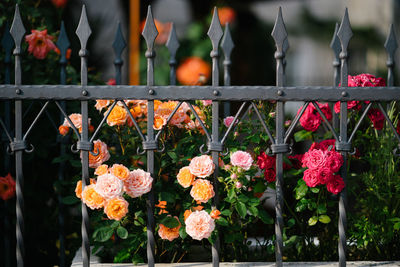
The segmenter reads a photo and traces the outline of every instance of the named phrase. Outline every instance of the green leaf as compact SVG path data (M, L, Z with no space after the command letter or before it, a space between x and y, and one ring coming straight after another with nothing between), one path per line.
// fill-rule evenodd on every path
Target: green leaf
M267 187L264 183L263 181L259 181L254 187L254 192L256 193L260 193L264 192Z
M241 202L237 202L235 206L236 209L240 216L243 218L246 216L247 212L247 210L245 204Z
M223 209L225 210L220 211L223 216L230 216L232 213L232 211L228 209Z
M310 219L309 217L308 224L311 226L315 225L318 221L318 217L316 216L312 216Z
M394 230L400 230L400 222L398 222L393 225Z
M317 212L318 214L322 214L326 213L327 209L325 205L323 204L319 204L317 208Z
M176 162L178 158L178 155L177 157L176 153L170 151L168 152L167 153L173 161L174 162Z
M313 132L310 132L305 130L301 130L297 132L294 135L295 140L296 142L300 142L308 139L311 139L312 137Z
M248 202L248 205L256 207L257 206L261 203L260 202L259 198L253 198L255 197L251 198L250 198Z
M220 218L216 220L216 223L223 226L228 226L229 224L227 220L225 218L221 217Z
M228 195L227 193L228 199L229 199L231 200L235 198L236 196L236 194L234 188L230 188L228 191Z
M187 237L187 233L186 232L185 227L181 227L179 230L179 234L182 239L185 239Z
M274 221L271 217L264 209L260 208L258 210L258 215L261 220L266 224L273 224L274 222Z
M121 226L120 225L117 229L117 231L116 231L118 236L122 239L126 239L128 237L128 233L127 229Z
M329 216L327 215L320 215L319 217L319 221L322 223L326 224L330 223L331 220Z
M93 237L95 241L102 242L104 242L110 239L113 234L114 230L113 228L109 227L100 227L93 233Z
M319 193L320 189L315 187L311 188L310 187L311 192L315 193Z
M241 194L238 196L238 200L243 203L247 203L249 201L249 197L245 196L247 195Z
M179 226L179 222L176 218L169 216L168 216L164 218L160 221L160 223L169 228L174 228Z
M298 186L295 188L295 194L296 200L298 200L304 197L308 191L308 187L304 181L303 182L305 183L302 183Z
M249 206L248 209L251 214L255 216L258 216L258 209L257 208L253 206Z
M63 204L70 205L76 204L77 203L81 201L80 199L75 196L65 196L67 197L63 197L62 200Z

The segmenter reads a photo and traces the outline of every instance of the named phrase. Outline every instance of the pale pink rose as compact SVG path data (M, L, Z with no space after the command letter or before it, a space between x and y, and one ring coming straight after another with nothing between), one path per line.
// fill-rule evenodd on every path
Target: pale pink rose
M99 111L100 111L104 108L108 107L109 103L110 105L110 100L104 100L100 99L102 100L96 100L95 108Z
M202 211L193 211L185 221L187 234L190 236L194 239L199 240L210 237L212 232L215 228L215 223L214 221L211 217L206 211L202 210Z
M235 187L238 189L242 188L243 184L239 181L238 180L235 184Z
M245 170L249 170L252 165L253 161L253 160L250 154L246 152L240 150L235 152L231 155L231 163L233 166L237 166L240 167Z
M185 102L183 102L180 107L179 110L180 110L185 113L187 113L190 109L189 105Z
M205 177L209 176L214 172L215 166L213 162L211 157L207 155L201 155L203 156L199 156L192 159L189 165L189 169L191 173L197 177L205 178Z
M212 100L202 100L202 104L205 106L208 106L212 104Z
M78 113L73 113L69 115L69 118L77 130L79 130L79 132L81 132L82 122L82 115ZM66 118L63 123L64 126L72 127ZM88 124L90 125L91 120L92 119L88 118Z
M95 185L95 189L97 193L98 193L106 199L111 199L122 195L123 191L123 182L115 176L111 174L107 173L102 175L98 176L97 181Z
M226 127L229 127L232 123L234 121L234 117L233 116L229 116L225 118L223 122Z
M123 181L124 185L125 192L130 196L133 198L139 197L146 193L147 193L151 190L152 186L153 179L150 175L150 173L146 172L145 171L141 169L137 169L130 172L130 176L126 179Z

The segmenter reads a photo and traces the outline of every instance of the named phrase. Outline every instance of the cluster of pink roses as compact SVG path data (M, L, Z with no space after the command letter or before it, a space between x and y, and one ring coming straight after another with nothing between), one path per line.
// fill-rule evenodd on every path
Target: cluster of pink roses
M111 167L104 164L97 167L94 174L97 175L97 179L91 179L91 183L85 187L82 192L82 182L78 181L75 192L77 197L81 199L90 209L97 209L104 208L105 213L109 219L120 220L128 213L128 202L124 199L123 194L124 193L133 198L139 197L151 190L153 179L150 174L140 169L130 171L128 168L121 164L115 164Z
M314 132L318 129L322 121L322 118L315 107L311 102L307 107L302 116L300 119L300 123L305 130ZM316 102L319 107L327 119L327 120L331 120L332 118L332 114L328 104L327 103L323 104ZM301 109L299 109L298 112L299 113Z
M335 173L339 171L343 163L343 159L340 153L335 151L333 147L335 140L326 140L319 143L313 143L309 150L304 155L302 161L303 167L309 168L304 171L303 179L309 187L315 187L319 185L326 185L328 191L334 194L339 194L345 186L344 182L341 176ZM332 150L328 149L332 147Z

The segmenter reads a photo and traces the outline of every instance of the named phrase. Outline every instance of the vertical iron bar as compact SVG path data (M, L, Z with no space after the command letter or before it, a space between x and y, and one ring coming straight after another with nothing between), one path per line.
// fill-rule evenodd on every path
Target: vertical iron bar
M337 33L341 43L341 50L339 57L341 60L341 86L345 88L348 84L348 71L347 60L348 56L347 52L348 44L353 34L351 28L349 20L347 7L340 26ZM340 101L340 134L339 141L336 145L336 149L341 152L344 161L340 171L341 176L343 179L346 186L347 181L347 154L351 148L351 144L348 143L347 128L347 120L348 114L347 105L348 107L347 101ZM339 220L338 224L339 240L338 244L339 260L339 266L342 267L346 266L346 240L347 218L346 212L347 198L347 186L341 191L339 201ZM342 96L346 96L347 92L342 92Z
M289 146L284 143L285 130L284 125L285 116L284 109L284 102L280 101L277 101L276 106L276 132L275 143L271 147L273 152L276 156L276 204L275 208L276 214L275 227L276 243L275 248L276 262L276 266L281 267L283 264L283 257L282 259L283 251L283 198L284 200L283 191L283 155L289 151ZM274 56L276 60L276 86L281 87L285 86L284 71L284 63L285 53L288 48L287 32L285 26L282 15L282 11L280 6L273 30L271 34L275 41L276 51ZM277 94L282 96L282 92L278 91Z
M340 63L339 56L341 49L340 45L340 41L337 35L338 29L339 29L339 25L340 24L336 23L333 37L330 46L332 48L334 55L334 59L332 63L334 71L333 78L333 86L339 86L341 76L340 75ZM335 103L329 103L329 106L332 112L332 125L334 130L337 130L339 127L339 120L338 116L334 111L333 107Z
M13 149L15 156L16 184L16 196L17 200L16 205L16 237L17 243L16 247L17 267L23 267L25 254L24 247L24 219L23 217L24 209L23 188L24 184L22 156L24 149L24 145L22 129L22 100L15 100L15 130L14 147ZM13 53L15 57L15 84L17 87L22 84L21 54L22 56L21 42L24 35L25 31L19 11L18 5L16 5L14 19L10 31L15 43L15 48ZM20 92L18 88L16 93Z
M177 67L176 54L177 50L179 47L179 42L176 33L176 31L174 23L172 23L171 30L168 39L166 43L166 47L167 47L170 53L170 58L169 62L170 68L170 85L176 85L176 65Z
M65 30L64 21L61 22L60 34L58 40L56 44L60 51L60 62L59 60L60 68L60 84L65 85L66 83L66 66L68 62L66 57L68 48L70 44ZM64 206L62 199L63 197L59 191L58 197L59 213L58 212L59 230L59 235L60 249L59 247L60 255L59 261L60 263L60 267L65 267L65 243L64 232L65 224L64 211L65 213ZM68 137L57 134L57 140L59 143L60 157L63 157L66 153L66 143L65 143L68 139ZM65 164L64 160L59 163L58 178L60 182L64 181ZM60 105L63 110L66 110L66 101L60 101ZM63 114L60 114L60 124L62 124L64 120Z
M212 140L208 147L211 152L213 162L215 165L215 169L213 175L213 183L215 194L213 201L213 208L217 208L219 204L218 175L219 171L219 154L222 150L224 146L220 143L219 136L219 111L220 103L216 100L212 100ZM219 51L218 53L219 44L223 35L223 33L218 15L218 11L216 7L214 7L213 17L209 29L207 33L211 41L213 49L210 53L210 57L212 58L212 86L219 86ZM215 241L212 245L212 263L213 267L219 267L219 237L217 237ZM215 91L213 94L218 95L218 91Z
M387 60L386 64L388 69L387 84L387 86L393 86L394 82L394 78L393 74L395 63L394 56L398 46L395 33L393 24L391 24L389 33L384 45L385 48L387 53Z
M89 177L89 153L92 149L92 145L89 141L88 130L89 127L88 122L88 100L82 100L81 103L82 127L81 139L77 147L81 152L82 174L82 191L84 190L85 186L90 184ZM91 30L88 22L85 5L83 5L80 20L77 28L76 33L80 41L81 47L79 54L81 58L81 75L82 95L86 95L89 93L84 89L87 86L88 80L87 57L90 55L86 48L88 39L91 34ZM82 223L81 227L82 237L82 258L84 267L89 267L90 263L90 252L89 229L90 225L88 211L86 206L82 201Z
M4 83L7 84L11 84L11 55L14 44L12 37L9 31L9 25L7 22L6 24L2 40L2 45L5 51L4 66L5 64L4 74L5 78ZM8 202L4 200L4 227L3 231L4 237L3 239L4 243L4 267L10 267L10 235L9 237L10 230L10 226L8 210ZM11 157L6 152L9 141L5 132L3 132L2 139L2 143L4 144L2 152L4 156L4 173L11 173ZM11 120L10 119L11 108L11 104L9 100L4 100L4 123L6 128L10 131Z
M154 130L153 126L154 122L154 100L148 100L147 127L147 134L146 139L143 143L143 149L147 151L147 170L153 178L153 185L151 190L148 195L147 206L147 247L148 267L155 267L155 245L154 230L155 226L154 211L155 199L154 190L154 186L156 179L154 176L154 153L157 148L157 144L154 137ZM147 86L154 86L154 59L156 55L154 48L154 42L158 34L153 17L151 9L151 6L149 6L145 25L142 34L146 41L147 49L145 56L147 59ZM149 90L149 94L152 94L152 90Z
M126 43L123 36L120 22L118 22L118 25L116 35L113 44L113 46L115 54L115 58L114 62L116 73L116 83L117 85L121 85L121 70L123 63L123 61L121 57L123 51L126 46Z
M224 67L224 86L230 86L231 84L231 58L230 60L231 53L234 47L234 44L231 35L229 27L229 23L226 23L225 28L225 30L223 38L221 42L221 47L223 51L224 55L224 59L223 63ZM229 101L225 101L224 104L224 117L230 116L231 110L231 104Z

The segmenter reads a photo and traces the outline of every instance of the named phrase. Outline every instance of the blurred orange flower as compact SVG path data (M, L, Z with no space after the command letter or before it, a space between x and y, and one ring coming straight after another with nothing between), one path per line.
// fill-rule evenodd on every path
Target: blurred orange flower
M64 8L66 5L68 1L69 0L51 0L51 1L56 8Z
M198 57L193 56L185 59L179 66L176 71L177 79L181 84L186 85L201 85L206 83L209 78L211 73L211 69L210 64L206 62L202 59Z
M56 48L55 44L53 42L54 37L47 34L47 29L42 31L35 30L31 30L31 34L26 36L25 37L26 42L29 44L28 48L28 52L38 59L44 59L51 50L55 50Z
M227 24L225 23L231 23L235 20L236 16L236 13L233 8L229 7L221 7L223 8L218 8L218 14L221 25L224 26Z

